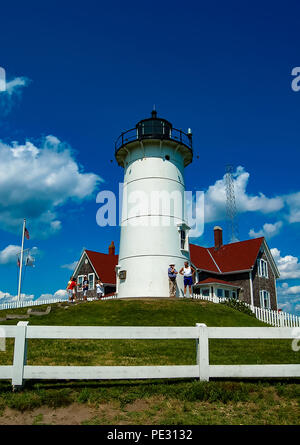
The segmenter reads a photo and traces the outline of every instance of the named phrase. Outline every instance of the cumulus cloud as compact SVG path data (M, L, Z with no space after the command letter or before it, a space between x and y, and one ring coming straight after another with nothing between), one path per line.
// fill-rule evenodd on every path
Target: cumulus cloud
M74 271L75 268L77 264L77 261L74 261L74 262L67 264L61 266L61 268L70 269L68 270Z
M50 293L41 294L39 298L36 299L38 300L43 300L66 299L68 298L68 294L66 290L62 289L58 289L55 293L52 294Z
M15 262L16 264L17 258L17 254L20 252L21 248L20 246L14 245L9 245L0 251L0 264L6 264Z
M13 302L17 301L17 295L13 295L7 292L0 291L0 304L4 304L6 303ZM30 301L34 299L34 295L32 294L27 294L21 293L20 298L23 301Z
M299 259L296 257L291 255L287 255L282 257L280 251L276 248L272 248L271 251L280 273L280 279L282 280L291 279L295 279L300 278L300 266Z
M278 303L278 307L284 311L290 313L300 316L300 285L291 286L286 282L280 284L282 285L277 287Z
M68 298L68 294L66 290L62 289L58 289L54 294L49 293L41 294L40 297L36 298L34 294L26 294L22 293L21 296L21 300L29 302L35 300L41 300L39 301L46 300L62 299L64 300ZM0 305L17 301L17 295L13 295L7 292L0 291Z
M4 248L4 249L0 251L0 264L4 264L15 263L17 262L17 256L20 252L21 250L21 246L15 245L9 245ZM37 247L34 247L30 249L30 255L35 257L36 255L40 253ZM25 251L25 258L28 252L29 251Z
M0 116L6 116L11 110L16 103L21 97L23 88L29 85L30 81L27 77L17 77L5 83L5 89L1 89L0 94Z
M260 212L264 214L267 214L279 211L284 207L284 198L279 196L272 197L268 197L261 192L256 195L254 195L247 193L247 187L249 180L250 174L245 171L244 167L239 166L233 174L234 187L235 191L236 206L239 213L250 212ZM205 193L205 222L211 222L224 219L226 215L226 175L224 175L222 179L218 180L214 184L209 187Z
M13 232L19 231L24 217L30 221L31 235L42 237L47 237L56 232L62 227L58 215L58 208L70 200L80 201L90 198L101 178L95 174L82 172L72 155L70 147L54 136L49 135L42 140L40 144L35 144L29 140L22 144L14 142L10 145L0 141L0 227Z
M300 192L298 192L290 195L286 196L286 200L288 208L288 211L287 218L290 223L300 222Z
M248 234L253 237L262 236L269 238L278 234L283 226L285 222L293 223L300 222L300 192L294 193L288 195L272 196L268 196L262 192L254 194L248 193L247 189L250 178L250 174L242 166L238 166L233 174L233 181L237 213L256 212L266 215L278 214L280 211L281 220L274 223L265 223L263 227L256 232L253 227ZM204 215L205 223L210 223L226 219L226 175L221 179L217 180L214 184L210 185L204 193ZM203 199L201 195L197 198L194 197L186 202L187 213L192 213L192 208L197 200ZM202 211L200 216L202 218Z
M277 235L278 235L281 229L283 224L281 220L273 224L271 223L265 223L262 228L258 231L256 233L254 229L249 230L249 236L253 238L262 237L268 238L268 239Z

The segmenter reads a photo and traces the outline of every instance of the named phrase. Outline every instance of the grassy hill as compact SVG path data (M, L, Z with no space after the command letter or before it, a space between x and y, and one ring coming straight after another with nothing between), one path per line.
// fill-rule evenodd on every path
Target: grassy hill
M99 382L27 382L22 393L12 394L9 382L0 382L0 410L3 414L0 418L0 424L9 422L6 418L8 408L26 411L29 423L53 423L53 408L66 410L69 404L77 413L75 422L84 423L222 423L299 423L296 400L299 395L297 383L290 380L267 382L212 381L207 383L193 380L133 381L111 382L110 380ZM265 326L255 318L220 304L191 300L111 300L73 305L66 304L54 305L50 314L42 317L30 317L29 324L36 325L165 326L193 326L197 323L205 323L209 326ZM195 364L195 340L29 340L27 364L34 365L138 365ZM299 353L292 351L290 340L210 340L210 364L299 363ZM8 340L6 352L0 352L0 364L11 364L13 354L13 342ZM0 312L0 318L6 313L26 314L27 308ZM0 324L17 324L15 319ZM49 410L42 415L37 410ZM85 412L88 407L94 414Z

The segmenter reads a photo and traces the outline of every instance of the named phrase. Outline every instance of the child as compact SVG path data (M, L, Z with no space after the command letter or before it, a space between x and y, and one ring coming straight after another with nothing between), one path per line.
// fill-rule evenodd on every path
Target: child
M101 299L101 298L104 294L104 288L103 284L99 279L96 284L96 288L97 298L100 299Z

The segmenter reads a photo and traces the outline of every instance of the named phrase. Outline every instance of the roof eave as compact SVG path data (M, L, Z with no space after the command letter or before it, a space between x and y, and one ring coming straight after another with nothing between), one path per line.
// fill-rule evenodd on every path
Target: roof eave
M205 283L197 282L199 283L195 283L194 286L200 286L204 285L202 286L214 285L225 286L237 288L241 288L241 286L237 286L232 284L227 283L211 282Z

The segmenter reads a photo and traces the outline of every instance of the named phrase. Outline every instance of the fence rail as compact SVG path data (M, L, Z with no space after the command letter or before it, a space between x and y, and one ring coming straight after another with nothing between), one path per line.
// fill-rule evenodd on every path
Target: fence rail
M294 328L246 327L208 327L204 324L198 324L194 327L126 327L122 326L114 327L58 326L29 326L27 322L20 322L15 326L0 326L0 338L15 338L13 365L7 366L0 366L0 379L10 379L14 388L22 387L24 380L30 379L130 379L181 378L197 378L203 381L207 381L211 378L236 377L250 378L273 377L300 377L300 365L296 364L272 365L209 365L209 339L290 339L299 338L299 330ZM196 357L194 365L148 366L33 366L27 365L27 339L174 339L194 339L196 343Z
M275 327L300 327L300 317L285 312L281 312L269 309L261 308L251 305L247 303L243 302L252 312L259 320ZM229 300L226 298L220 298L216 296L205 296L198 294L193 294L191 298L196 299L210 301L214 303L223 303Z

